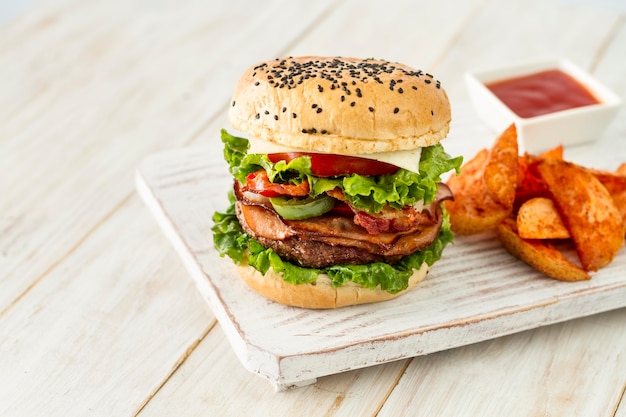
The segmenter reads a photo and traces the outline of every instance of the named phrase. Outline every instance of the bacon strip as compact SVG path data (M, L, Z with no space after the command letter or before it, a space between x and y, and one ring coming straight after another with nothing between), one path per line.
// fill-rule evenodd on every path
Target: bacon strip
M445 184L439 184L439 188L434 202L426 206L409 206L402 209L396 209L386 205L379 213L373 214L357 209L350 205L341 190L337 188L327 192L327 194L349 205L354 213L353 222L366 229L371 234L408 232L422 224L427 224L432 221L433 207L437 206L441 201L453 198L451 191Z
M296 185L290 184L282 184L270 182L266 171L262 169L249 174L246 178L246 183L243 187L243 191L249 191L257 193L267 197L275 197L283 195L294 197L300 197L307 196L310 191L309 183L306 181Z
M383 233L372 235L347 218L336 216L321 216L310 219L298 221L289 221L282 219L274 211L260 205L249 205L239 201L237 205L238 216L243 222L242 226L255 237L259 237L271 240L283 241L289 238L296 238L300 240L311 240L336 246L353 247L372 253L385 256L400 256L407 255L427 246L435 239L441 226L441 213L439 209L435 220L414 229L409 233Z

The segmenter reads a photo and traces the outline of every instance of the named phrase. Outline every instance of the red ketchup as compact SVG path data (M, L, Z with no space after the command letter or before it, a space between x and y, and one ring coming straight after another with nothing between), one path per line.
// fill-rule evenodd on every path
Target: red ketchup
M490 83L486 85L498 98L520 117L527 118L583 106L600 103L587 89L571 76L559 70L547 70L525 76Z

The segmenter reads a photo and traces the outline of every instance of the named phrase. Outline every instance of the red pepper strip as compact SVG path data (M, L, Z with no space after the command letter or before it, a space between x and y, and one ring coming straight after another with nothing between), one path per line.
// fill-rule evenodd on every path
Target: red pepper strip
M271 183L265 170L259 170L249 174L246 178L246 183L243 187L243 191L249 191L268 197L288 196L295 197L299 197L308 196L310 189L308 181L304 181L298 185L273 183Z

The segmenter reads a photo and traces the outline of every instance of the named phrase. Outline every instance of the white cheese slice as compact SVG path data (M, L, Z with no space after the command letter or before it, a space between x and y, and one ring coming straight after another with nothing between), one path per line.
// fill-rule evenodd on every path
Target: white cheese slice
M411 150L397 151L368 154L352 154L348 155L375 160L388 163L410 171L418 173L421 154L421 148L417 148ZM295 148L282 145L256 138L249 137L250 148L247 153L256 154L263 154L289 152L311 152L299 148Z

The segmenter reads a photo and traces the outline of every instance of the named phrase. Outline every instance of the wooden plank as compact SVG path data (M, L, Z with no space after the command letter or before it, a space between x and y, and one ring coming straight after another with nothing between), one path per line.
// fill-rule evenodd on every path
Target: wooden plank
M291 53L295 55L308 54L351 56L363 58L373 57L396 61L427 71L434 71L439 61L446 53L473 15L484 6L487 0L449 0L444 2L400 0L390 4L375 0L348 0L333 8L332 13L326 17L322 25L316 27L293 47Z
M626 385L625 385L622 390L622 395L616 410L613 417L626 417Z
M583 68L590 69L595 63L599 51L603 51L606 44L620 20L620 14L606 9L597 8L585 3L577 2L567 5L557 1L530 0L525 2L514 3L499 1L490 2L470 23L458 36L458 40L446 54L435 71L447 87L452 101L468 100L462 75L467 70L517 62L540 58L567 58Z
M214 324L215 320L184 271L179 261L138 199L133 198L87 240L66 260L0 319L0 415L13 416L59 415L68 416L132 416L156 391Z
M243 368L236 357L221 328L217 326L201 343L189 358L137 416L142 417L170 415L181 415L183 403L185 416L221 415L226 416L285 416L304 415L308 417L353 416L374 416L406 365L406 360L345 373L331 377L318 379L317 384L291 391L277 393L265 382Z
M0 30L0 195L0 271L0 286L0 314L39 281L103 221L132 190L132 170L145 155L160 149L179 146L189 141L214 114L224 112L235 82L243 70L254 62L280 53L330 5L330 1L309 2L305 4L273 2L269 4L243 1L215 2L191 0L151 2L103 1L52 3Z
M378 416L429 416L484 415L522 417L539 415L562 416L612 416L626 382L626 339L623 335L626 318L626 309L577 320L462 348L413 359L403 377L381 410Z

